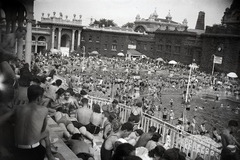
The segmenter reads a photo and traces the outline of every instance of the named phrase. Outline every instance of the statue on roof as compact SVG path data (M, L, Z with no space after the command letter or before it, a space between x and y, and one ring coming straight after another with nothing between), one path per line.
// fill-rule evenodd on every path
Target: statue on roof
M166 15L166 20L167 20L171 21L172 19L172 17L170 13L170 9L169 12L167 16Z
M153 16L155 19L159 16L158 15L156 11L156 7L155 10L153 14Z
M138 14L135 19L137 21L139 21L141 19L139 14Z

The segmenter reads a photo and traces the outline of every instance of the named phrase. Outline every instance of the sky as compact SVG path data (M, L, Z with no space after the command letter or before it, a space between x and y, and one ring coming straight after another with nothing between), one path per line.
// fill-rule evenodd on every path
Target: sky
M56 16L59 16L59 13L62 12L64 19L66 14L68 15L68 19L73 20L73 14L76 14L76 18L79 18L79 15L82 15L82 24L88 26L91 18L98 20L103 18L113 20L118 26L122 26L128 22L135 22L135 17L139 14L141 18L147 19L153 13L155 8L159 18L165 18L168 14L169 10L172 17L172 20L181 24L185 18L187 19L189 28L194 29L197 21L198 13L201 11L205 12L205 26L211 26L214 24L220 24L223 15L226 8L232 4L233 0L34 0L34 17L37 21L41 21L42 12L46 18L48 13L52 16L54 11L56 12Z

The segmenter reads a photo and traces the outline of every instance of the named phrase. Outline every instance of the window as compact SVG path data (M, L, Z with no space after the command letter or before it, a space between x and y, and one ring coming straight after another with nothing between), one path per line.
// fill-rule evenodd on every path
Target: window
M144 44L144 50L147 50L147 46L148 45Z
M104 45L104 50L107 50L107 44Z
M122 52L124 49L124 45L122 43L121 50Z
M99 42L99 36L96 37L96 42Z
M93 36L89 35L89 42L92 42L92 37Z
M85 41L85 37L83 35L81 38L81 41Z
M179 47L181 46L175 46L175 51L176 53L180 53L181 48Z
M116 44L112 44L112 50L117 50L117 45Z
M171 45L166 45L166 50L167 52L171 52Z
M152 51L154 47L152 46L154 45L151 45L151 49Z
M158 44L158 50L162 51L163 49L163 45L162 44Z
M91 52L91 47L89 47L88 50L88 52Z
M113 40L112 45L112 50L117 50L117 41L115 40Z

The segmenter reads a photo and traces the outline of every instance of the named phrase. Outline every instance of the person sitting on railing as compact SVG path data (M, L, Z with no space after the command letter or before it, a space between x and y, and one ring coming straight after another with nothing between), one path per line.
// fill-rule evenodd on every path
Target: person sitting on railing
M112 104L108 106L108 110L106 110L110 113L114 113L118 116L116 117L119 118L120 110L118 106L116 105L118 105L118 101L114 99L112 102Z
M141 118L143 114L142 107L142 103L141 102L137 102L136 105L132 106L130 115L129 119L130 117L135 121L132 121L136 124L138 124L140 122L140 118Z
M166 108L164 108L162 115L162 117L163 121L167 121L168 112Z
M146 133L143 133L138 140L135 146L136 147L142 147L140 146L145 147L147 143L152 137L156 131L156 127L152 126L148 129L150 130Z

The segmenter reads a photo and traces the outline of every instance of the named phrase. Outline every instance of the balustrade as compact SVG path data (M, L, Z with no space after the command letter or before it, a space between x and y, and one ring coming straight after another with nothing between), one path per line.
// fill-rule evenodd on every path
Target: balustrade
M218 146L215 146L202 139L177 128L174 126L162 120L144 113L139 124L138 124L140 129L141 128L144 132L148 132L148 130L150 126L154 126L157 128L157 132L162 135L162 144L163 142L165 148L171 148L175 147L180 149L183 152L191 159L195 159L198 153L202 155L202 157L206 160L219 160L220 158L220 150L217 149ZM121 121L126 123L130 115L130 107L123 104L119 104ZM110 105L112 101L101 98L90 96L89 97L90 102L90 106L91 108L93 104L99 104L101 108L104 105Z

